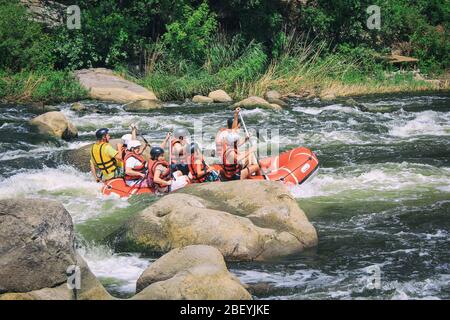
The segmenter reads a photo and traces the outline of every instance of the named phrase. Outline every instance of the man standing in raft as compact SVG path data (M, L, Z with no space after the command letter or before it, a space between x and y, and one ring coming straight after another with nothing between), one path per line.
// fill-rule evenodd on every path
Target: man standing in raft
M120 176L122 176L117 163L122 160L121 154L116 150L109 144L110 139L109 130L106 128L102 128L96 131L96 136L97 142L92 146L91 153L91 157L90 162L91 172L97 182L104 181L104 182ZM100 172L100 177L96 174L98 169Z

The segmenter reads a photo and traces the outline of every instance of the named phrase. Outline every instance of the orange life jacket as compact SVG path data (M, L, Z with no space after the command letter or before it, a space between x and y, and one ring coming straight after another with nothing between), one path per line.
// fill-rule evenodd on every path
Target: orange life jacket
M188 167L189 167L189 170L193 177L193 182L196 183L201 183L207 180L207 166L202 156L201 161L201 168L200 173L197 169L197 165L195 162L195 156L196 155L192 154L190 160ZM202 172L206 173L205 174L199 178L198 175Z
M173 139L170 146L171 150L171 160L170 158L171 163L176 164L185 164L187 163L187 159L186 152L183 147L183 151L180 153L182 154L175 154L173 151L175 144L179 143L183 146L184 146L181 141L182 140L177 139Z
M136 171L145 174L146 168L147 163L143 157L132 152L127 152L125 157L123 161L124 161L124 167L126 168L126 162L129 158L133 157L136 159L141 162L141 165L132 168L133 171ZM126 169L124 178L127 181L139 180L143 178L138 176L134 176L126 174Z
M224 177L228 180L230 180L240 171L240 167L238 163L237 154L238 156L238 151L237 142L234 142L234 144L233 148L230 148L224 141L223 146L223 154L222 159L223 173ZM230 152L234 152L235 154L233 161L234 162L230 164L227 159L228 154L232 153Z
M169 181L171 177L170 178L170 174L169 163L166 161L150 160L148 164L148 169L149 167L148 174L148 180L151 181L151 184L161 187L165 187L155 182L154 181L154 177L157 165L162 165L166 168L165 172L160 175L160 178L165 181Z

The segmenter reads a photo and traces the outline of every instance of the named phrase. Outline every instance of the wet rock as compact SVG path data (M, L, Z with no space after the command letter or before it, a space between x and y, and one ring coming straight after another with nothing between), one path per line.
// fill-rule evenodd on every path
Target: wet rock
M266 260L295 253L317 245L317 233L284 185L276 182L262 181L235 181L224 183L214 183L191 185L161 199L129 220L117 242L125 251L128 246L145 251L167 252L173 249L189 245L203 244L215 247L229 260Z
M137 290L138 294L133 297L133 300L147 299L176 299L199 300L246 300L251 299L251 296L243 286L237 277L232 274L228 271L222 255L218 250L212 247L203 245L194 245L181 248L175 249L163 256L153 263L140 277L137 282Z
M82 103L78 102L73 104L72 105L70 109L73 111L79 112L83 112L88 111L88 110L87 106Z
M67 266L75 264L73 244L74 238L72 220L70 215L61 204L52 201L44 200L18 199L0 200L0 292L17 292L30 291L46 287L52 287L65 282L67 278L65 274Z
M214 101L214 99L207 97L199 95L197 95L193 97L192 102L197 103L213 103Z
M90 270L85 262L74 250L74 234L71 216L60 203L48 200L30 199L2 199L0 203L0 300L72 300L76 298L81 300L88 299L112 299ZM77 265L80 269L81 287L76 292L67 288L67 268Z
M162 108L162 104L160 101L156 100L140 100L129 104L124 107L124 110L130 112L143 111L147 111Z
M272 104L265 100L265 99L255 96L251 96L251 97L245 99L239 102L234 104L234 108L238 107L245 108L258 108L256 107L271 109L280 110L281 106L277 104Z
M89 96L93 99L124 104L127 103L142 100L157 100L155 94L141 86L131 82L115 74L110 70L102 68L96 68L92 69L86 69L75 71L75 76L83 87L89 92Z
M76 127L67 119L63 113L56 111L51 111L53 112L48 112L32 119L29 123L34 126L38 129L40 133L47 134L66 140L70 140L78 136L78 131Z
M273 99L268 99L268 102L271 104L275 104L283 108L288 106L288 104L282 100L281 99L277 99L271 98Z
M208 97L212 99L213 99L214 102L224 103L226 102L230 102L234 101L232 99L225 91L221 90L217 90L209 93Z

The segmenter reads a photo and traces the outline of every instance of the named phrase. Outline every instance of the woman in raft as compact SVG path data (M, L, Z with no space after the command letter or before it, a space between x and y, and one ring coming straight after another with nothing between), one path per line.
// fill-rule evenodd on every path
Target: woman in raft
M148 187L153 188L160 193L164 193L169 192L169 187L172 183L170 172L169 165L164 158L164 150L160 147L153 147L150 152L151 159L147 162L140 153L141 142L137 140L133 140L128 143L128 151L124 159L125 165L125 175L124 180L128 186L136 186L140 188L146 188Z

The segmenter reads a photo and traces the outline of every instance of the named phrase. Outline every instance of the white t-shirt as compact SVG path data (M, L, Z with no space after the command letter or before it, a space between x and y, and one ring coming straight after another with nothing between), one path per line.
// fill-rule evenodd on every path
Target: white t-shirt
M136 157L131 157L126 160L125 165L126 168L130 168L132 169L136 167L138 167L142 165L142 162L135 158Z

